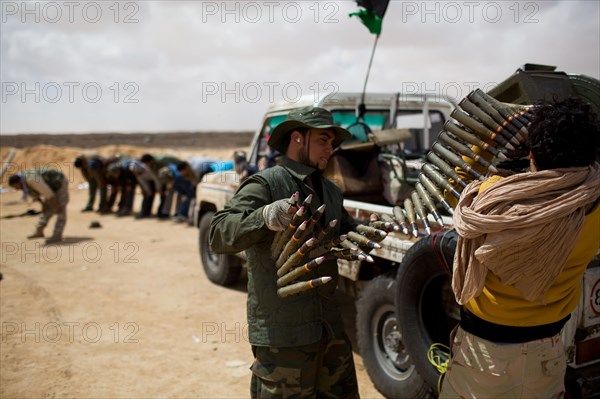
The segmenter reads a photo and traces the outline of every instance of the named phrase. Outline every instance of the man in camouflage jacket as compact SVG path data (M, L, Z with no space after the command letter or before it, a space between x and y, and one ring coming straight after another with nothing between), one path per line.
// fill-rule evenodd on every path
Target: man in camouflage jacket
M9 178L9 185L16 189L22 190L24 194L23 199L27 200L30 194L31 198L42 203L42 212L34 233L27 237L31 239L44 237L43 231L52 216L56 213L57 217L55 224L53 235L45 241L48 243L56 243L62 241L63 232L66 224L66 209L69 199L68 182L63 173L57 170L49 168L35 169L12 175Z

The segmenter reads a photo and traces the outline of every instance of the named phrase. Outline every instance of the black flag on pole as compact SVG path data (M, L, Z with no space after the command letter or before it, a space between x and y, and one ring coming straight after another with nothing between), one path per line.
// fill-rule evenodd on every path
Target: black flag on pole
M361 21L369 30L373 34L379 36L381 32L383 19L389 3L389 0L356 0L359 7L363 7L359 11L349 14L351 16L355 16L359 17Z

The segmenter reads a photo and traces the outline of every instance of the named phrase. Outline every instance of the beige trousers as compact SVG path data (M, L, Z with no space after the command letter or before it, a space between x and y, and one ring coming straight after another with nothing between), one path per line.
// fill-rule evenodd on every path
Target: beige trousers
M564 394L564 379L566 368L566 359L560 334L553 337L517 344L500 344L485 340L466 332L459 327L452 345L452 357L442 384L440 398L562 398Z

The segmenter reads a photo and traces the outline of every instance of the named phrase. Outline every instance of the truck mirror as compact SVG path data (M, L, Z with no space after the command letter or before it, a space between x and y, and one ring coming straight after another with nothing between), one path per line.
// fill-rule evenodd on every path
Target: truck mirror
M245 151L235 151L233 156L235 164L247 162L247 155Z
M239 174L241 174L247 167L248 163L247 159L247 155L245 151L235 151L233 155L234 163L234 170Z

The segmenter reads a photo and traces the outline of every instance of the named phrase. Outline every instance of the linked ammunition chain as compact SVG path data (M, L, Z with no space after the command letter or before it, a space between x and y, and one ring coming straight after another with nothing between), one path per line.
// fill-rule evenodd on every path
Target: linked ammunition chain
M498 173L497 164L512 158L508 154L526 142L532 117L529 111L533 106L525 106L500 102L478 89L468 94L451 114L452 120L447 121L423 164L415 188L404 202L393 207L393 216L372 214L368 225L360 224L346 235L331 237L337 220L333 220L320 231L314 232L314 227L324 213L325 205L320 206L312 216L308 214L312 198L310 194L298 209L287 229L277 234L273 243L272 252L277 269L278 296L284 297L295 294L326 284L332 280L329 275L308 280L300 280L328 259L363 260L374 262L368 252L381 247L379 243L391 232L395 231L405 235L418 237L420 225L427 235L444 227L440 211L453 215L452 197L459 199L464 188L474 180L485 180L488 174ZM299 201L296 193L290 200L295 204Z
M276 234L272 247L272 255L275 262L277 276L278 296L283 297L296 294L329 283L332 279L330 275L307 280L300 280L328 259L363 260L374 262L368 253L371 249L380 248L379 242L383 240L394 227L399 228L392 219L388 221L380 220L378 216L373 216L369 225L357 225L355 231L351 231L346 235L333 236L333 232L338 220L334 219L322 229L315 231L315 227L325 211L325 205L321 205L311 216L308 211L313 198L310 194L303 202L293 217L287 229ZM295 205L299 202L297 193L290 198L291 203Z
M418 237L420 224L428 236L434 230L443 229L443 223L438 209L443 210L452 215L454 210L449 197L459 198L463 189L474 180L486 180L488 174L498 174L497 164L510 159L510 153L526 142L532 117L529 111L533 106L529 105L525 106L500 102L478 88L468 94L451 114L452 119L446 122L431 150L426 156L426 161L423 165L414 189L402 205L396 205L393 209L393 216L403 234ZM429 215L434 219L432 224Z

